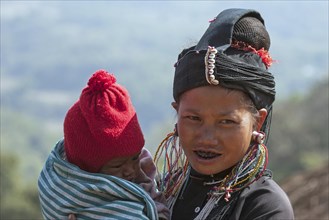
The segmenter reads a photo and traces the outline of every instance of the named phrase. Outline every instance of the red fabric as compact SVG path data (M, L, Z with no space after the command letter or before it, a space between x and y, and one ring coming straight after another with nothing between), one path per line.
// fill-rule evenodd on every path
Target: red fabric
M127 90L116 82L115 76L103 70L99 70L92 75L87 86L83 89L79 99L69 110L66 115L64 122L64 145L68 161L78 166L82 169L91 172L98 172L101 167L108 161L115 157L128 156L139 153L144 145L144 139L135 110L132 104Z
M268 51L263 48L257 50L251 46L243 42L239 41L233 41L231 45L234 48L241 50L247 51L251 51L261 57L262 61L265 65L267 69L272 65L274 61L270 55Z

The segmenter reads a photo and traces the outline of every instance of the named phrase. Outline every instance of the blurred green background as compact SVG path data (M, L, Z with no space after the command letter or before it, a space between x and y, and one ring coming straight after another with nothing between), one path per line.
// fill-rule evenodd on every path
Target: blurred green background
M48 155L57 141L63 137L62 124L67 110L77 99L92 73L99 69L105 69L115 74L119 83L127 87L137 111L145 136L147 148L153 153L162 139L173 129L176 118L175 113L171 107L172 93L173 66L180 50L196 43L208 26L211 19L226 8L253 8L261 13L271 37L270 53L276 62L270 70L276 78L277 97L275 103L269 147L270 168L274 171L274 178L279 182L294 174L310 170L328 163L328 1L5 1L1 0L1 180L1 219L41 219L37 190L37 178Z

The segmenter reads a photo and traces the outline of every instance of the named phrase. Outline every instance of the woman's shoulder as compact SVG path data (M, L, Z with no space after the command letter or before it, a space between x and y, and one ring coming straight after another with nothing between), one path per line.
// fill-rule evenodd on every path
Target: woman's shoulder
M277 183L269 176L263 176L243 190L240 195L236 209L240 209L241 215L246 219L294 219L293 210L291 204L287 195Z
M275 180L273 180L271 176L262 176L256 181L247 187L242 191L240 196L242 197L246 197L247 199L260 197L264 196L268 197L269 196L272 198L280 198L290 203L287 195L279 185L277 184Z

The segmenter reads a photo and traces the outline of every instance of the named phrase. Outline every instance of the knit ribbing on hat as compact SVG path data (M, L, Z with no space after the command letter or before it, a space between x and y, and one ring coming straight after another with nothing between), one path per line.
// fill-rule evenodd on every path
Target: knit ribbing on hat
M82 169L91 172L98 172L103 165L110 160L116 157L125 157L139 153L144 145L144 139L135 110L132 104L127 90L116 82L114 75L110 74L103 70L99 70L93 74L89 81L87 86L83 89L79 99L69 110L66 115L64 122L64 145L68 161L78 166Z

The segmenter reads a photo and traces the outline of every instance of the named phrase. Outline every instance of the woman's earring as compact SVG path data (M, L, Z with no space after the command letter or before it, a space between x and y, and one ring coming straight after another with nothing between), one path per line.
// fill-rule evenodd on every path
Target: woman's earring
M179 150L179 144L177 144L178 140L177 141L178 137L177 124L176 122L173 132L169 133L162 141L158 147L156 152L154 158L155 163L157 164L158 161L163 153L166 154L168 153L166 152L171 152L172 150L170 149L175 149L174 153L175 151L176 153L178 148Z
M177 124L176 122L174 130L174 135L178 137L178 133Z
M257 143L259 144L263 144L263 143L265 139L265 133L261 131L260 132L254 131L252 133L253 140Z
M157 172L161 180L158 184L160 191L164 192L166 197L175 193L176 193L180 185L184 179L187 172L188 164L186 157L182 148L179 143L178 136L177 124L175 125L174 131L168 134L164 140L160 143L154 156L154 161L157 167Z

